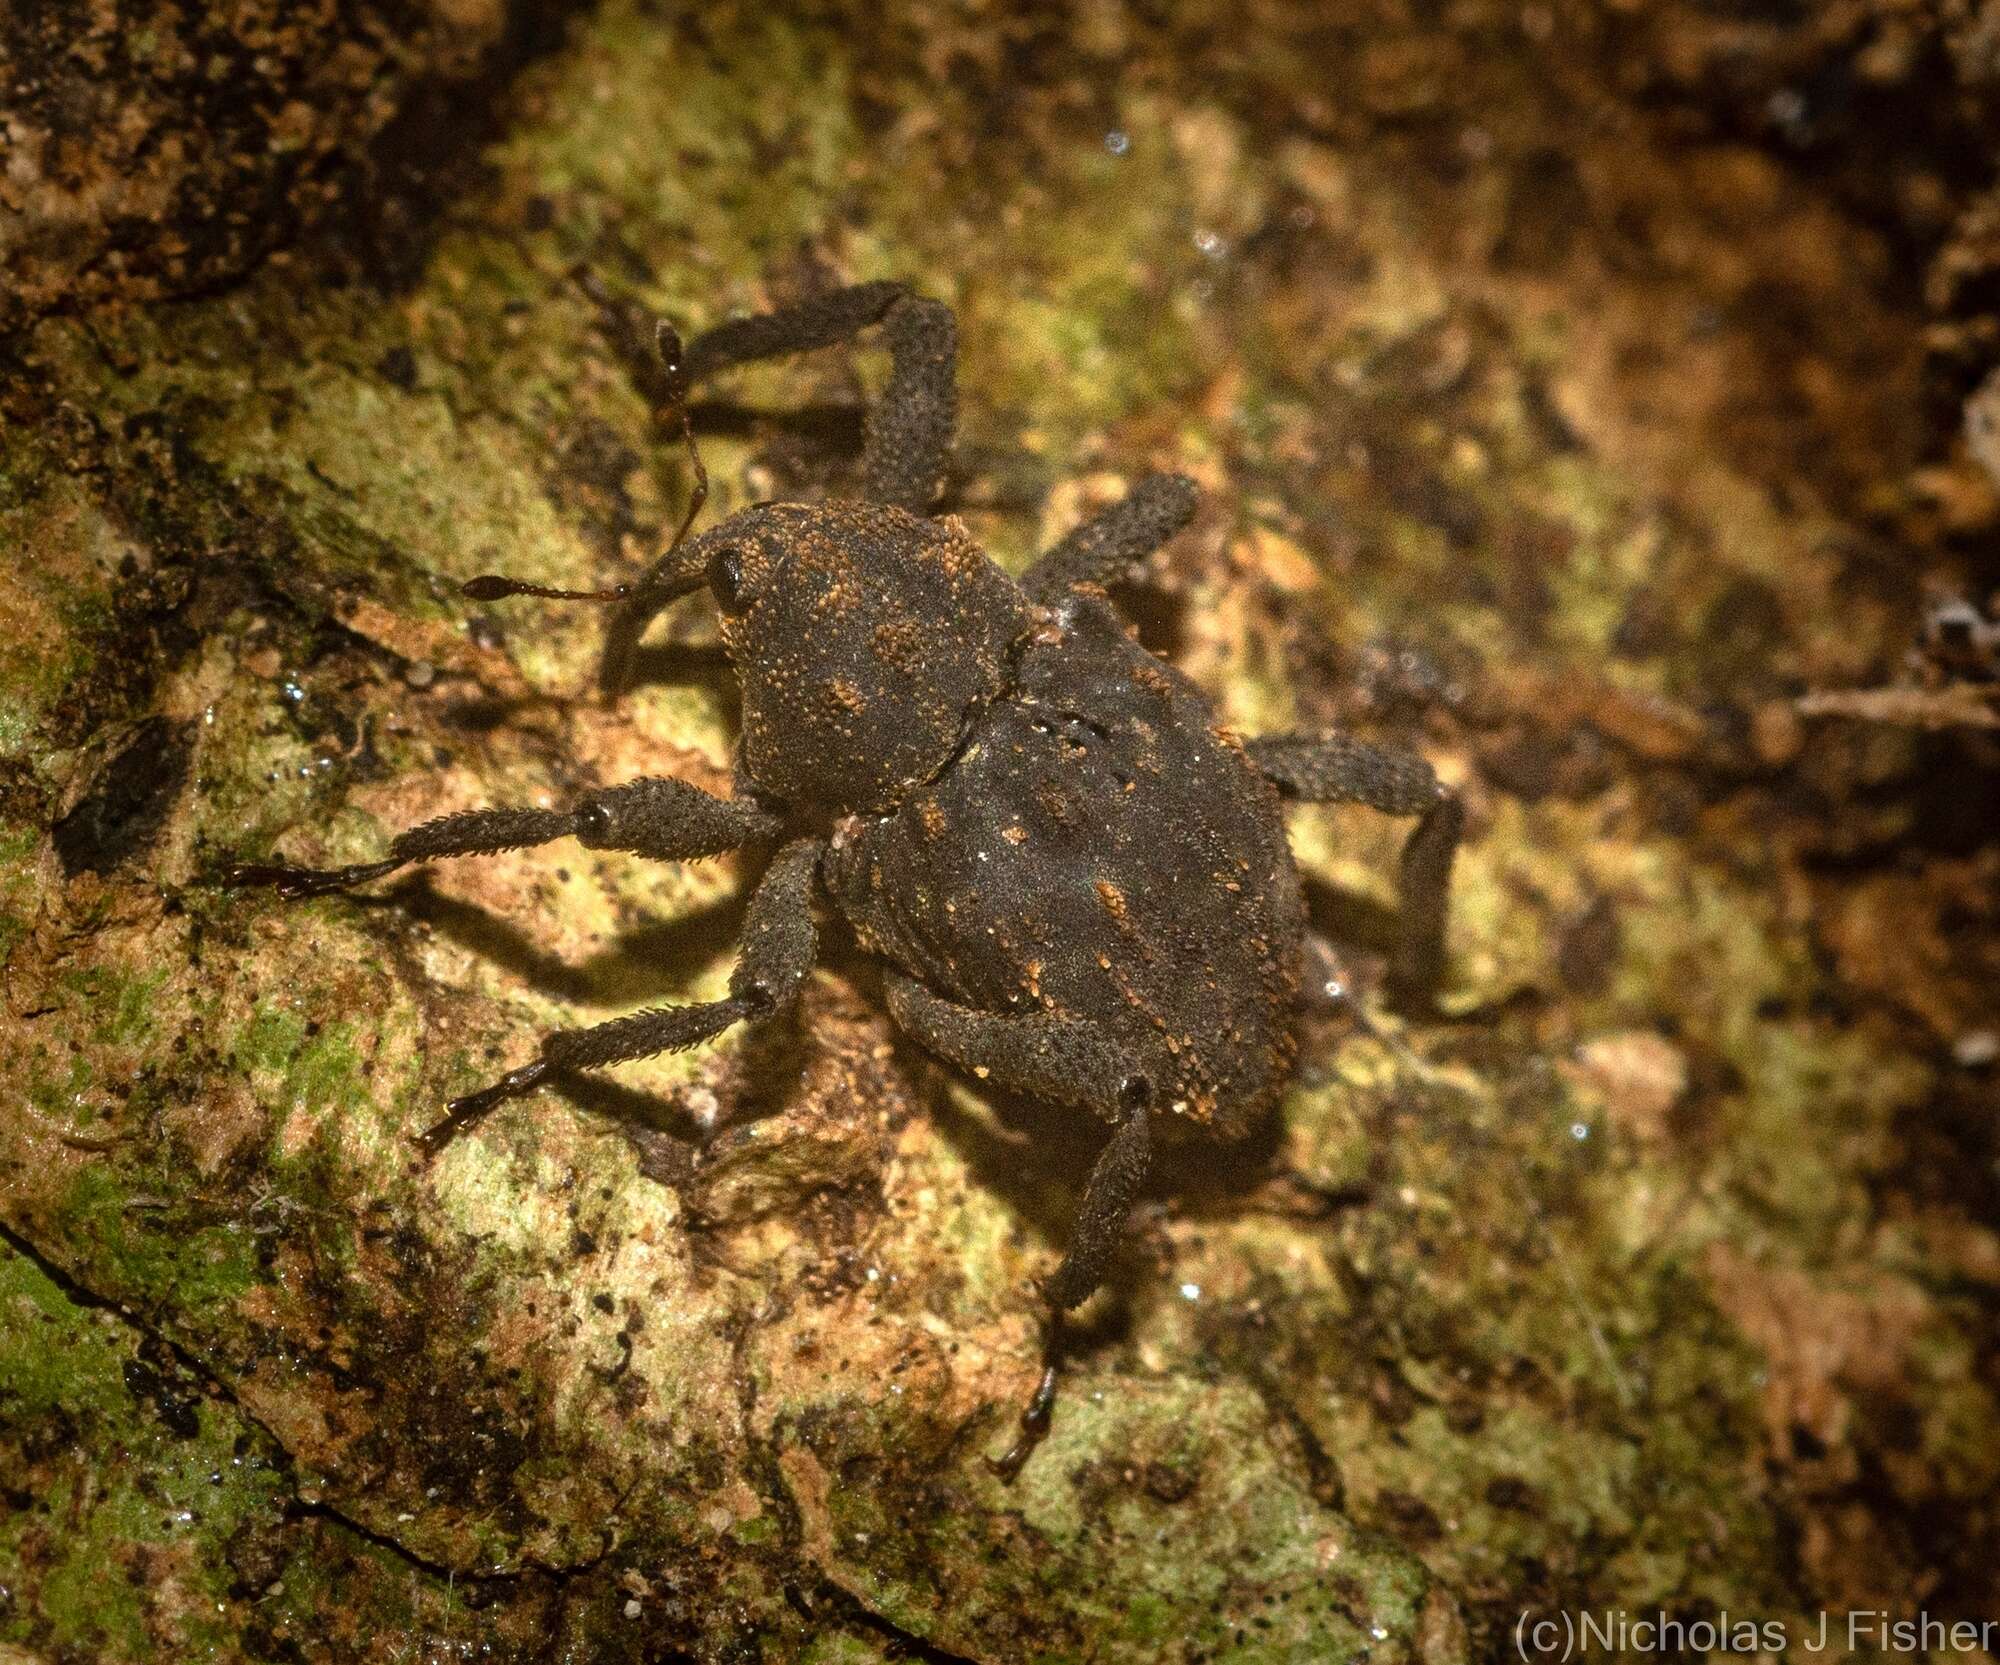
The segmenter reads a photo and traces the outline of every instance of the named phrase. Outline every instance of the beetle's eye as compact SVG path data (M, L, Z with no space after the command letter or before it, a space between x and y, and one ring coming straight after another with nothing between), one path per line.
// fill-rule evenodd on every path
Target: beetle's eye
M611 835L612 827L612 816L609 808L600 801L587 800L575 810L576 831L575 836L588 847L598 846Z
M1145 1075L1136 1073L1124 1077L1120 1084L1119 1095L1121 1106L1129 1115L1148 1108L1152 1098L1152 1085Z
M723 547L711 557L707 570L707 581L722 612L733 614L739 611L743 603L742 588L743 577L742 552L734 547Z

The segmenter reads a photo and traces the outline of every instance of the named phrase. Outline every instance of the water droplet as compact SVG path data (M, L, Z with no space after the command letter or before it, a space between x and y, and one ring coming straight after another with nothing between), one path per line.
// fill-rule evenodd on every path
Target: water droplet
M1220 260L1227 257L1230 249L1227 240L1218 233L1210 229L1202 228L1196 230L1193 235L1194 245L1199 252L1213 260Z
M2000 1032L1987 1029L1971 1031L1960 1036L1954 1043L1952 1049L1954 1060L1960 1067L1968 1069L1981 1069L2000 1059Z
M1770 122L1781 131L1786 139L1796 144L1808 143L1812 136L1809 105L1805 96L1796 89L1784 88L1771 94L1766 102L1766 114Z
M1131 141L1129 134L1122 130L1114 129L1105 133L1103 140L1105 151L1114 156L1124 156L1130 151Z
M1192 1302L1197 1301L1201 1295L1201 1286L1194 1282L1183 1282L1179 1287L1179 1291L1183 1299Z
M1572 1138L1578 1141L1585 1141L1589 1136L1589 1129L1586 1123L1580 1122L1571 1123L1569 1130Z

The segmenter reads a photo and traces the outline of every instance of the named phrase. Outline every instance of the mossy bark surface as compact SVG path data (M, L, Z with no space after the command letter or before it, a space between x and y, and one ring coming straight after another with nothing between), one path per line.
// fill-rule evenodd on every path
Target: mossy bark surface
M1460 1660L1500 1654L1523 1610L1751 1616L1810 1636L1822 1610L2000 1612L2000 1244L1991 1069L2000 860L1979 737L1802 714L1801 695L1893 681L1920 609L1925 328L1902 247L1855 191L1630 82L1679 37L1626 37L1590 8L1455 7L1451 20L1254 5L972 18L940 8L665 8L603 0L481 110L495 136L419 226L301 243L206 297L43 319L0 358L0 1308L0 1644L34 1658ZM726 790L733 718L727 671L701 603L660 627L642 688L613 709L590 695L599 620L585 609L459 597L477 572L570 586L618 581L654 554L686 503L684 459L635 384L627 330L578 281L580 267L621 307L695 327L842 280L902 277L958 309L963 419L953 509L1013 569L1150 466L1193 472L1205 507L1123 599L1243 732L1337 725L1419 746L1469 802L1441 1014L1399 1020L1378 999L1400 827L1341 810L1296 814L1320 954L1297 1079L1276 1122L1245 1146L1168 1165L1085 1323L1051 1438L1011 1487L987 1469L1037 1371L1036 1302L1094 1151L1091 1128L978 1093L895 1035L868 962L835 939L794 1024L510 1104L425 1168L410 1136L558 1027L722 990L749 868L651 866L566 846L432 868L361 895L287 904L217 884L229 860L353 861L427 816L664 772ZM712 508L852 488L868 352L755 369L701 395ZM1993 509L1964 485L1953 530Z

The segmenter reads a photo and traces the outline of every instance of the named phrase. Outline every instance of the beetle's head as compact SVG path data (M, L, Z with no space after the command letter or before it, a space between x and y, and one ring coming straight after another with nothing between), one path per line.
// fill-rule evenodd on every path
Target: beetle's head
M1010 648L1030 627L1030 606L1014 582L991 563L956 521L927 519L893 507L775 504L742 511L683 546L690 577L698 565L717 606L723 639L740 683L743 715L742 767L759 789L782 801L840 812L888 810L908 788L933 777L958 748L972 715L1008 685Z

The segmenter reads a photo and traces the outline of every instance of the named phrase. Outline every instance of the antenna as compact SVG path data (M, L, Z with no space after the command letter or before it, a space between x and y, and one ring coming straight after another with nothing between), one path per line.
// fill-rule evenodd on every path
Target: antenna
M708 475L699 453L692 427L689 405L690 381L682 339L671 324L662 319L657 325L656 348L663 371L663 392L667 407L676 416L694 474L694 481L688 506L675 536L666 553L671 554L682 542L707 498L709 487Z
M675 327L662 319L657 326L655 344L662 372L658 387L661 411L676 421L695 476L688 505L662 560L678 549L706 501L710 483L695 440L689 408L690 381L683 342ZM615 602L628 598L636 586L627 583L596 590L564 589L509 579L499 575L485 573L462 584L461 593L474 600L491 601L519 595L566 601Z

